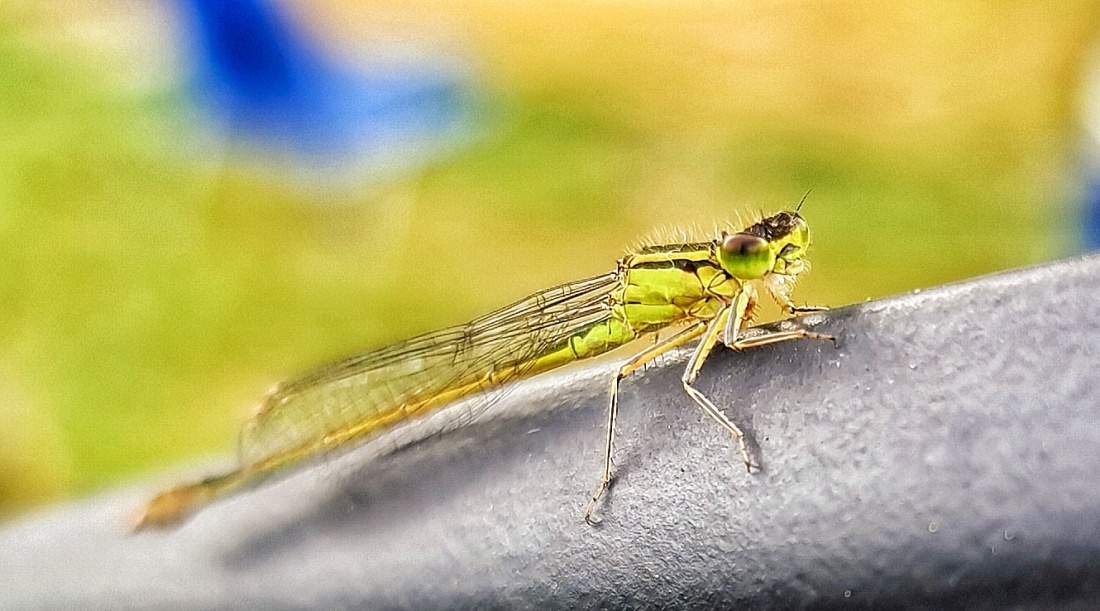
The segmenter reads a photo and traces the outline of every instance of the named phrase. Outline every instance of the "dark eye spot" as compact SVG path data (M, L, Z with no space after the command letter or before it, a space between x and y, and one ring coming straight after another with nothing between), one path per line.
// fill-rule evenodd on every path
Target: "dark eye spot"
M763 238L745 233L737 233L728 236L724 239L721 247L723 251L731 255L749 256L758 254L767 248L767 242Z

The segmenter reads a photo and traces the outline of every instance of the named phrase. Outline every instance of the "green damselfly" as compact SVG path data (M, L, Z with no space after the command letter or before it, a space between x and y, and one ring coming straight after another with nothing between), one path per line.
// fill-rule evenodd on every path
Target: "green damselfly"
M790 314L824 308L795 306L790 296L797 276L808 268L804 258L809 242L809 228L797 211L782 211L734 232L722 231L708 240L644 245L619 260L615 271L546 289L469 323L429 333L331 364L274 388L241 431L238 468L226 474L171 489L154 498L135 521L136 528L164 526L176 523L209 501L259 480L273 472L346 443L374 436L479 392L601 354L648 337L653 343L621 365L611 379L602 478L583 515L590 524L593 509L612 481L612 450L620 380L661 355L698 339L681 380L690 399L734 437L747 470L755 468L740 428L693 385L707 357L719 342L736 350L799 338L833 338L798 328L748 337L741 334L755 313L760 286ZM659 332L671 329L676 333L662 337Z

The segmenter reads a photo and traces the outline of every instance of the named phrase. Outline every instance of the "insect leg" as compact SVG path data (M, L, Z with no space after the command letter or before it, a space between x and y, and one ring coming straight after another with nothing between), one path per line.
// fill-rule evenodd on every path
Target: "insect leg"
M704 395L692 386L698 376L704 362L718 342L721 331L729 325L738 328L739 324L729 320L735 309L740 317L744 315L744 303L748 301L746 294L738 297L737 302L721 311L708 325L696 350L689 361L682 378L682 383L685 391L706 414L710 416L731 433L737 441L742 459L749 473L753 467L760 468L753 463L748 451L743 432L720 410Z
M830 307L824 306L807 305L799 306L795 305L789 297L783 296L784 297L782 306L787 309L790 314L794 315L806 313L829 311Z
M751 285L746 285L731 306L735 313L726 320L723 335L723 339L726 346L732 349L737 350L756 347L795 339L806 338L831 341L836 344L835 337L798 328L768 333L757 337L741 339L740 333L749 321L756 303L756 294ZM827 307L815 306L800 307L793 305L788 299L787 306L792 312L805 312L828 311Z
M738 350L755 347L797 339L804 338L823 340L832 342L836 345L836 337L829 335L810 331L803 329L791 329L793 330L777 331L756 337L744 339L737 338L731 343L727 343L727 346L733 349Z
M772 297L775 299L776 303L793 315L815 312L827 311L831 309L825 306L807 305L799 306L794 303L787 291L775 290L771 290Z
M585 522L592 525L591 515L597 502L608 488L611 482L612 454L615 422L618 404L617 394L620 381L625 377L659 356L695 339L704 331L706 323L700 320L663 341L656 343L633 357L620 367L610 382L609 404L606 435L605 464L601 482L588 503L584 517Z

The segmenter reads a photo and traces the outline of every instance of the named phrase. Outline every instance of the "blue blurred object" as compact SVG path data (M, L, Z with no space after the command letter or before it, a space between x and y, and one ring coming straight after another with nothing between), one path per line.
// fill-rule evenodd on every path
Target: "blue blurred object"
M1084 137L1081 144L1078 171L1078 176L1083 185L1080 195L1080 243L1085 252L1100 250L1100 49L1096 49L1093 53L1082 84L1082 97L1080 101L1081 124L1084 129Z
M185 13L194 66L194 93L201 107L227 132L228 138L256 143L265 150L304 158L311 165L392 164L394 156L407 157L410 150L438 141L455 132L467 113L467 96L456 75L449 67L405 63L373 66L370 71L336 65L273 0L176 0Z
M1083 217L1084 233L1084 246L1087 251L1093 251L1100 250L1100 176L1093 176L1089 182L1085 193Z

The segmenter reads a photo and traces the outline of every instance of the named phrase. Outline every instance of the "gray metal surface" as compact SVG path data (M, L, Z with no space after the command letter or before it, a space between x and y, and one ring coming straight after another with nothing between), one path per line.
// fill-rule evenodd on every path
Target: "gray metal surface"
M727 434L697 409L678 387L683 354L624 383L617 452L618 479L592 528L580 519L600 469L608 363L522 383L494 406L501 416L379 456L360 448L216 504L174 532L127 534L126 518L154 489L142 486L6 524L0 532L0 608L467 608L747 607L1100 605L1100 259L1094 255L831 311L806 323L838 337L839 347L816 341L790 342L735 354L722 349L709 360L698 385L748 431L763 472L747 475Z

